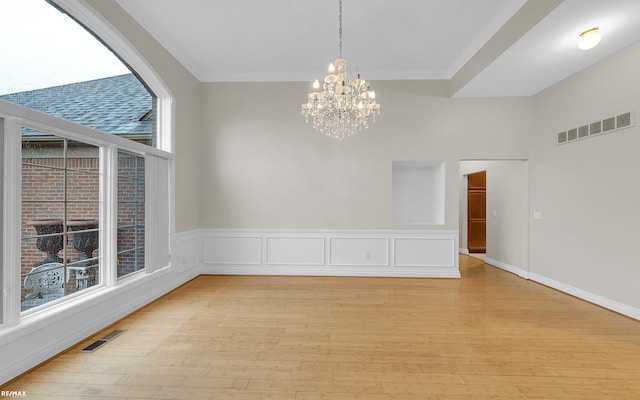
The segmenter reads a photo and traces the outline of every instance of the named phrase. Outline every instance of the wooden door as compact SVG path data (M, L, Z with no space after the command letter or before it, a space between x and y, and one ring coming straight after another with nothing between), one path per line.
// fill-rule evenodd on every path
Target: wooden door
M469 253L482 253L486 252L486 170L480 172L468 175L468 228L467 245Z

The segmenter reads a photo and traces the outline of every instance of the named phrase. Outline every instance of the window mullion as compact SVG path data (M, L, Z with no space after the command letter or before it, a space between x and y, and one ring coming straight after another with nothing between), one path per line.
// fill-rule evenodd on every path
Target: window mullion
M110 146L102 146L100 149L100 169L101 173L100 182L100 240L99 245L101 281L107 286L115 286L117 277L117 203L117 187L118 183L117 168L117 159L118 149L114 144Z
M2 150L0 150L0 176L2 177L0 180L0 227L5 227L3 222L5 213L4 206L4 184L5 180L4 171L5 168L4 163L4 151L5 147L4 136L4 119L0 116L0 143L2 143ZM5 313L4 307L5 301L5 292L4 267L5 263L4 256L4 238L6 235L4 228L0 228L0 326L2 323L4 318L3 317Z
M3 242L4 249L3 272L3 323L7 326L19 324L20 318L21 277L20 273L21 257L21 213L17 210L21 210L21 125L19 120L15 118L5 118L4 123L4 175L12 179L4 179L4 205Z

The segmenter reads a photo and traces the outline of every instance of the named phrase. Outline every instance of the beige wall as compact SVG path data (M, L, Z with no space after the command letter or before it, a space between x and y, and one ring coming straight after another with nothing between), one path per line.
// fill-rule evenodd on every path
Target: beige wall
M383 112L370 128L353 137L338 142L321 136L300 116L300 106L305 100L308 83L211 83L203 85L202 198L202 223L204 228L322 229L458 229L458 163L461 158L524 158L531 124L531 102L526 98L476 99L453 99L446 97L447 83L428 81L384 81L373 83ZM391 220L391 164L393 160L444 160L446 177L445 225L392 225Z
M200 83L111 0L87 0L139 49L176 96L176 219L178 232L197 228L440 229L459 229L459 159L530 159L531 211L540 211L543 219L531 221L530 272L638 308L640 303L634 283L640 280L632 252L640 218L637 208L640 192L635 182L638 161L639 127L561 146L554 145L556 132L624 112L640 109L640 76L635 72L640 64L640 43L629 48L531 98L448 99L448 82L374 81L383 114L370 129L341 143L326 139L311 129L298 112L305 97L308 83ZM399 226L391 224L391 162L395 160L444 160L446 164L446 203L445 224L437 226Z
M175 97L175 137L176 211L175 215L177 232L200 228L200 214L199 174L200 168L199 150L201 129L200 122L200 82L143 29L113 0L87 0L88 4L94 8L103 16L121 33L126 37L148 62L164 82Z
M640 309L638 285L640 281L640 270L634 249L638 246L640 187L637 183L640 160L637 155L640 147L640 126L558 146L554 144L557 132L630 111L640 110L640 76L637 72L640 61L640 42L536 95L533 99L535 124L531 151L532 211L542 212L542 219L531 221L531 272L535 273L580 289Z

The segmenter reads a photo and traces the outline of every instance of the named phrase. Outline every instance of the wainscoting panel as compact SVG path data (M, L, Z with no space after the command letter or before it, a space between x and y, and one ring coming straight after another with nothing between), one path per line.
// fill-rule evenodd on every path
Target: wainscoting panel
M222 236L205 234L203 245L204 249L203 260L205 264L240 265L258 265L262 264L262 237L258 235L248 236L230 235Z
M325 240L324 236L314 237L278 236L265 236L266 247L265 261L267 265L298 265L303 266L307 265L320 266L324 265L325 261Z
M457 245L454 238L424 237L400 237L394 239L394 265L401 267L440 267L444 266L453 267L457 264Z
M175 245L173 246L174 252L171 258L171 265L175 267L180 271L191 270L199 271L202 261L202 246L201 233L198 229L193 231L186 232L175 234L173 242Z
M207 274L311 275L324 276L381 276L459 278L458 257L458 231L376 231L284 230L224 230L212 229L202 231L203 243L203 260L201 273Z
M389 266L389 239L385 237L374 237L370 238L358 237L331 237L329 240L329 250L330 254L329 261L329 265L334 266Z

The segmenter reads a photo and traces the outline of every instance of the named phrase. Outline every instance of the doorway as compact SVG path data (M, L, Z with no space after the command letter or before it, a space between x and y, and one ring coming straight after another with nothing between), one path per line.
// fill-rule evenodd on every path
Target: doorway
M467 245L469 253L486 253L486 185L486 171L481 171L467 175L467 197L468 201L467 220Z
M514 160L461 160L459 174L460 179L459 224L460 253L483 259L487 263L517 274L524 277L528 277L529 256L528 252L529 236L529 165L527 160ZM482 191L484 185L484 204L479 200L478 210L468 202L482 196L474 192ZM482 238L484 238L485 253L474 253L482 249ZM476 240L475 231L480 231L480 245ZM484 172L484 180L480 175L474 176L477 172ZM481 220L484 220L484 231L482 227Z

